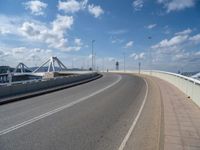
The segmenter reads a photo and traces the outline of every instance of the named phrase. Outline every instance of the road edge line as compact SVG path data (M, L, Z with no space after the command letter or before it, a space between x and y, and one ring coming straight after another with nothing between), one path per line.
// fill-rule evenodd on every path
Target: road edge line
M128 143L129 138L133 131L136 125L141 114L143 109L146 102L147 97L148 93L148 84L146 80L147 79L141 78L145 81L146 87L146 91L144 99L138 113L131 126L129 130L128 131L128 132L124 138L121 144L120 143L120 148L119 146L118 150L123 150L125 148L127 141Z

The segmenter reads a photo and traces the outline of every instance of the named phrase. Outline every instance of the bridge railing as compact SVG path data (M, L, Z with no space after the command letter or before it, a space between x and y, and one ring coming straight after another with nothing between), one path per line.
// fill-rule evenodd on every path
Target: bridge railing
M178 74L169 72L154 70L141 70L141 74L145 74L157 77L166 81L167 81L175 86L188 96L199 106L200 106L200 82L199 80L188 77ZM138 73L138 71L133 71L129 70L131 71L127 71L124 73ZM124 71L120 71L118 72L122 72ZM115 70L114 72L116 72Z
M9 82L11 83L7 82L3 82L1 83L0 81L0 86L9 86L21 84L38 83L36 82L40 82L49 81L51 80L51 81L65 78L70 78L75 77L80 75L72 75L68 76L63 76L51 78L45 79L33 79L29 80L19 81Z
M22 95L23 98L23 95L28 94L30 95L32 93L40 93L43 91L50 91L53 89L61 89L61 88L69 86L69 85L78 84L82 82L86 82L90 80L92 80L101 76L97 73L89 73L91 74L73 75L62 77L58 77L47 79L35 80L31 80L20 82L13 82L4 86L0 86L0 104L7 100L12 99L12 97L19 97Z
M142 74L146 74L160 78L167 81L175 86L183 92L188 96L199 106L200 106L200 82L199 80L188 77L178 74L169 72L154 70L145 70L141 71Z

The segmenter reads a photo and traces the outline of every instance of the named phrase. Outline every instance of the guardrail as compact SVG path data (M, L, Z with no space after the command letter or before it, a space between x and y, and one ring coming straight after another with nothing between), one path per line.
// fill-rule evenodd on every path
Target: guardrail
M156 70L147 71L144 70L140 72L143 74L146 74L160 78L167 81L172 84L178 88L188 96L199 106L200 106L200 82L199 80L188 77L182 75L169 72L160 71Z
M162 79L166 81L167 81L175 86L188 96L200 107L200 82L199 80L188 77L182 75L169 72L154 70L141 70L141 74L145 74L157 77ZM126 72L122 71L111 71L113 72L134 73L138 73L138 71L134 71L128 70Z
M58 77L50 79L40 80L36 80L21 82L17 82L10 84L12 85L0 86L0 103L6 101L10 101L10 99L20 99L17 97L24 97L24 95L28 96L33 95L38 95L38 93L46 93L49 91L54 91L60 89L61 89L75 85L77 85L94 79L98 77L101 74L95 73L89 73L91 74L73 75L72 75L64 77Z

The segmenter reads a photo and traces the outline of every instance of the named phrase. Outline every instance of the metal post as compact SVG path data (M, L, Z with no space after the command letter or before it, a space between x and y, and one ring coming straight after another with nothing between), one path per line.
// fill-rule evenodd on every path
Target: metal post
M10 70L7 71L8 77L8 85L11 85L12 83L12 75L10 71Z
M94 52L94 61L93 59L94 63L94 70L96 70L96 52Z
M124 62L124 73L125 71L125 52L123 52Z
M151 54L150 48L148 49L149 53L149 65L150 75L152 75L152 67ZM147 38L150 40L153 38L150 36Z
M139 67L139 73L140 75L141 66L141 62L138 63Z
M102 60L102 70L104 73L105 62L104 57Z
M94 69L94 54L93 45L95 41L96 40L92 40L92 72Z

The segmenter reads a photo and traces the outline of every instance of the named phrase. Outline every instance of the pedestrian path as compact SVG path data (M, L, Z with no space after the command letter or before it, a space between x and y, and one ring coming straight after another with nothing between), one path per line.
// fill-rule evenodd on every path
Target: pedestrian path
M153 78L158 84L160 88L163 102L164 110L164 150L200 150L200 108L190 99L184 94L182 92L172 85L162 80L155 78Z

